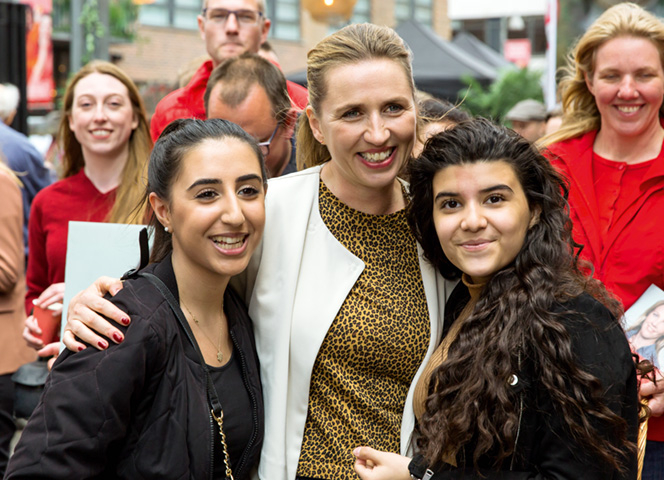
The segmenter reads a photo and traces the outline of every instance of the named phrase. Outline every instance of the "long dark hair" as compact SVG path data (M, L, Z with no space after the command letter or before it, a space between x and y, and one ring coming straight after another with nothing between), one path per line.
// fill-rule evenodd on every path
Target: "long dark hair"
M623 459L636 448L627 438L627 422L608 409L599 380L581 368L575 360L570 335L557 314L552 311L553 305L587 292L609 308L617 320L621 311L618 302L611 298L600 283L584 275L578 265L579 245L572 240L565 182L546 159L527 141L512 131L483 119L476 119L462 123L429 139L420 157L411 163L409 169L412 197L408 213L411 226L427 257L446 278L459 278L462 272L446 258L440 245L433 221L433 176L447 166L502 160L512 167L521 184L531 211L539 210L539 219L527 232L523 246L513 262L492 276L449 350L447 359L434 372L431 380L436 389L427 399L425 412L418 427L418 445L429 461L437 462L445 455L455 455L472 442L474 467L479 470L478 461L483 455L491 454L497 467L514 452L516 434L519 423L517 405L510 394L509 377L519 369L520 359L533 359L538 377L550 395L573 437L593 455L619 470L623 468ZM613 433L610 438L600 435L590 419L608 427Z
M262 180L266 184L267 174L262 153L254 138L249 135L237 125L229 121L220 119L199 120L195 119L179 119L170 123L161 134L154 146L150 159L148 169L148 182L145 195L147 199L152 191L163 200L170 200L172 184L182 168L182 160L186 153L208 139L216 139L233 138L243 141L252 148L260 165ZM149 262L160 262L172 249L172 238L170 233L166 232L154 213L151 211L149 225L153 227L154 235L154 242Z

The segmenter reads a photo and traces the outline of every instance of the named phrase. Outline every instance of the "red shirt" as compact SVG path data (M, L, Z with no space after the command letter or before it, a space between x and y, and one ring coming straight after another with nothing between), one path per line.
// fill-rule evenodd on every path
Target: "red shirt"
M81 169L77 174L59 181L40 191L33 201L29 222L29 256L26 276L28 289L25 302L26 311L29 315L32 308L32 300L37 298L51 284L64 281L68 229L68 221L80 221L103 222L109 214L115 199L115 189L104 194L98 191Z
M212 61L208 60L201 65L187 85L170 93L158 103L150 124L150 129L153 142L157 139L166 126L175 119L186 118L206 119L204 100L207 83L213 69ZM308 92L306 88L293 82L287 81L288 92L294 107L302 111L308 103Z
M652 160L633 165L606 159L593 152L593 158L592 162L594 186L600 223L600 230L603 238L606 236L613 223L617 220L621 212L626 211L631 203L635 202L641 193L639 188L644 176L654 161Z

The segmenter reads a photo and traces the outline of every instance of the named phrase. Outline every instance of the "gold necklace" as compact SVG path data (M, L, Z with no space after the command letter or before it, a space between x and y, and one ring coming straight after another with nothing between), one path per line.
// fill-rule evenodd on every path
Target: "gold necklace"
M208 335L201 327L198 320L195 316L182 300L180 301L192 318L194 322L210 343L217 351L217 361L222 364L223 358L223 354L221 350L222 332L222 328L219 329L219 337L218 344L215 346L214 342ZM222 306L222 320L223 318L223 308Z

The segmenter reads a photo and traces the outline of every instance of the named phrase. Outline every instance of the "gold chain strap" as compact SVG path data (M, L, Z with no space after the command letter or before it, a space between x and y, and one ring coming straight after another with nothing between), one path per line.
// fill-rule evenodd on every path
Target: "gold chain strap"
M214 419L217 423L219 427L219 432L221 437L221 441L223 449L225 469L225 478L227 479L234 480L231 469L229 463L229 456L227 448L226 439L223 429L223 410L221 410L219 418L216 416L213 409L211 409L211 413Z
M649 414L646 414L644 409L641 409L639 416L640 423L638 436L637 443L637 462L638 467L637 480L641 480L645 454L646 448L647 435L648 425L648 420ZM641 403L645 404L647 406L648 403L646 399L641 399Z

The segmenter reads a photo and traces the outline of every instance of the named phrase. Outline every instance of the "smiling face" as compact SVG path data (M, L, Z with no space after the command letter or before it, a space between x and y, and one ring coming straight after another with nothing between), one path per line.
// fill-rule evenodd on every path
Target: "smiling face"
M507 162L499 160L448 166L438 171L433 178L433 220L442 249L449 261L472 279L474 283L483 283L494 274L512 262L522 248L528 228L537 221L537 215L532 214L522 187L513 169Z
M649 135L659 128L659 112L664 96L664 75L658 49L650 40L641 37L621 36L608 41L597 48L593 77L586 77L587 87L593 95L601 117L601 129L610 134L630 137L644 135Z
M648 314L643 323L639 332L643 339L650 340L654 343L656 340L664 335L664 305L660 305Z
M110 75L95 72L82 78L74 87L73 103L69 119L69 128L81 145L84 157L90 155L116 157L128 154L128 142L132 132L138 125L138 120L129 97L127 87L118 79Z
M242 24L235 15L229 15L225 22L219 22L214 20L216 12L223 10L230 10L234 11L243 10L259 11L259 6L257 0L206 0L206 15L198 15L198 25L201 36L205 42L207 51L213 61L215 67L226 59L232 57L237 56L245 52L258 53L260 45L266 40L270 26L270 20L263 15L258 20L257 24Z
M383 188L392 184L409 157L415 140L416 118L413 94L409 80L402 66L393 60L382 59L364 61L332 68L326 73L325 84L328 92L315 113L310 105L306 110L315 138L326 145L331 155L331 162L325 167L333 170L335 175L344 179L346 184L354 188L365 189Z
M173 232L173 262L196 274L197 278L230 277L243 271L261 238L265 220L264 189L259 162L253 149L243 141L229 137L222 140L210 139L204 141L183 155L181 169L171 188L170 201L164 201L152 193L149 199L161 224Z

